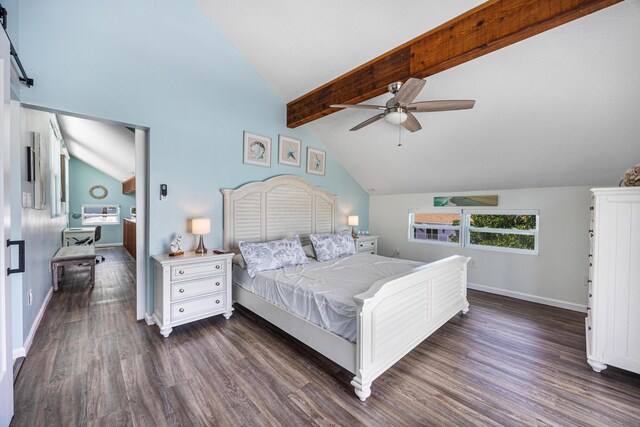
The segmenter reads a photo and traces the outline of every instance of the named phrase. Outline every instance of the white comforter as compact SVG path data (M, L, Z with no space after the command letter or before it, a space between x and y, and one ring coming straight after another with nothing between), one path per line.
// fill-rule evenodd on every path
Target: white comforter
M340 259L321 262L311 259L308 264L260 273L254 278L250 278L248 271L234 264L233 277L235 283L279 306L324 328L353 342L356 340L356 307L353 297L369 289L376 281L398 274L405 273L424 264L417 262L362 253Z

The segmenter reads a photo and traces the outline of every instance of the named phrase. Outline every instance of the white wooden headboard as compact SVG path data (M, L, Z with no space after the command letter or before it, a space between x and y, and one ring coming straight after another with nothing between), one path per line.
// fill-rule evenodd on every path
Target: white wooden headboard
M235 189L221 189L223 196L223 241L224 249L237 251L239 241L255 242L272 240L286 237L292 234L299 234L303 245L309 244L308 234L313 233L335 233L338 197L323 189L312 184L302 177L285 175L271 178L261 182L252 182Z

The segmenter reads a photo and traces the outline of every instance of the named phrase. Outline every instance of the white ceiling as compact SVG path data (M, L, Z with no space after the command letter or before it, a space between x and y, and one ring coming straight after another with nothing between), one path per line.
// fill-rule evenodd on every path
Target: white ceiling
M92 120L57 114L57 118L68 150L70 155L92 166L98 170L119 181L124 181L135 174L135 153L134 132L123 126Z
M480 190L575 185L616 185L626 168L640 160L640 0L629 0L431 77L417 101L436 99L477 99L474 110L417 114L424 130L411 134L402 130L402 147L398 147L398 129L381 120L355 133L347 130L374 114L366 111L344 110L306 125L322 139L328 149L368 192L380 194L437 191ZM252 0L195 0L204 11L283 99L288 102L424 32L478 5L480 1L422 1L356 0L345 2L274 0L267 2ZM366 103L383 103L389 97L385 94Z

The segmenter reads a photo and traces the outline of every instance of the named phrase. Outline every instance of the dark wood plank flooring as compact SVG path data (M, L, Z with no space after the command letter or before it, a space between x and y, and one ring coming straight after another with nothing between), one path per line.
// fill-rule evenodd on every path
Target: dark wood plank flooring
M239 306L229 321L220 316L179 327L165 340L158 332L158 327L135 321L134 262L122 248L101 249L108 261L98 264L95 289L89 288L86 270L69 267L60 293L54 294L15 385L16 410L12 426L152 425L157 426L218 426L267 425L281 426L328 425L353 426L474 425L564 425L640 426L640 376L610 367L600 375L592 371L586 363L583 314L478 292L470 292L471 312L453 319L373 383L372 396L364 403L359 402L350 385L351 374Z

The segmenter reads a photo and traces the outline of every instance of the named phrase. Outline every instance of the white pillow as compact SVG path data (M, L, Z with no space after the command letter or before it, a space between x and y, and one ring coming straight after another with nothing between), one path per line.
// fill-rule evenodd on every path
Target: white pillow
M325 261L346 256L355 254L355 247L353 239L349 230L345 230L335 234L310 234L310 238L318 261Z
M249 274L252 279L259 271L266 271L308 263L308 258L307 258L300 242L298 234L284 239L261 243L257 243L239 242L239 248L246 263Z

